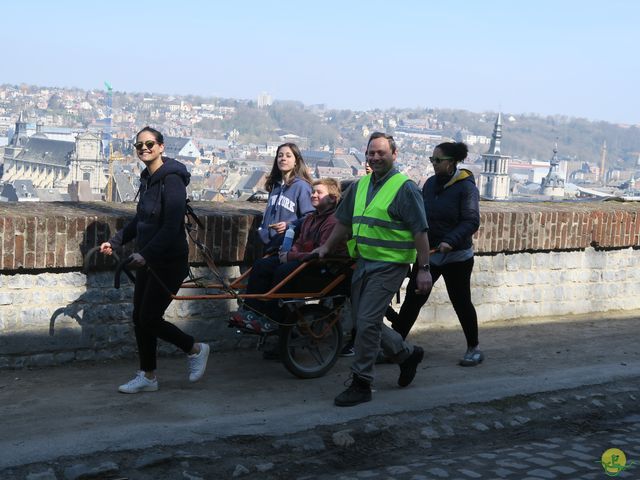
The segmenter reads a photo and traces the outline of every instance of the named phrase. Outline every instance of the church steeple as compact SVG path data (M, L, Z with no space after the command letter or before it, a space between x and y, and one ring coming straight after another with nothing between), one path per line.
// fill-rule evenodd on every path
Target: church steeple
M18 120L16 121L14 134L10 143L10 145L15 147L19 147L23 146L26 142L28 136L27 133L27 124L24 120L23 112L21 110Z
M496 119L489 149L482 157L484 164L483 171L478 180L478 188L482 198L497 200L503 200L508 198L510 193L509 161L510 157L501 154L502 122L502 115L500 112Z
M550 166L549 171L546 177L542 179L540 191L541 194L553 197L564 197L565 190L564 189L564 179L560 176L559 167L560 162L558 158L558 144L556 139L553 150L553 155L550 161Z
M600 179L602 183L602 185L606 185L605 164L606 159L607 155L607 151L606 140L603 140L603 142L601 150L601 160L600 175Z
M501 112L499 112L494 127L494 132L493 130L492 138L489 149L487 153L494 155L500 155L501 144L502 132L502 116Z

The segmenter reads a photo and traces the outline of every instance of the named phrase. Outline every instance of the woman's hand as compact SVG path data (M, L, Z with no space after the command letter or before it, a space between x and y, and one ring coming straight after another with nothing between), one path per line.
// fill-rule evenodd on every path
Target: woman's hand
M281 264L287 263L288 259L288 252L286 252L280 251L278 255L279 255L279 259Z
M138 268L142 267L146 265L146 260L138 253L133 253L129 258L128 266L132 268Z
M107 255L112 255L113 251L111 244L108 242L103 242L100 246L100 253Z
M449 244L445 242L441 242L439 245L438 249L440 253L447 253L453 250L452 246Z
M271 224L267 227L274 229L275 230L277 234L281 234L285 232L287 228L287 223L285 222L279 222L277 223Z

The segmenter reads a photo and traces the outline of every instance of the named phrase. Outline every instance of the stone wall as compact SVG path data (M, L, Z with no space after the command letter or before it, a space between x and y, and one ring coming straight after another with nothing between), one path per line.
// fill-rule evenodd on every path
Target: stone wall
M0 368L55 364L67 361L135 356L135 348L130 322L132 285L125 283L120 290L113 289L112 261L99 255L94 258L87 274L82 271L84 254L122 226L133 211L133 205L55 203L26 205L0 203ZM526 316L564 315L640 308L640 263L636 249L640 244L640 205L613 202L555 203L500 203L482 202L481 226L474 239L477 252L473 280L473 296L480 322ZM195 207L206 225L197 235L213 253L217 263L225 266L227 275L237 274L239 265L249 265L259 255L252 233L259 221L263 205L195 203ZM250 338L239 338L226 325L228 311L236 308L233 301L175 301L166 316L201 339L212 341L216 349L228 349L252 343ZM457 320L449 304L443 282L439 280L416 328L432 325L457 325ZM197 251L193 249L190 258L199 275L207 272Z
M640 309L640 256L638 250L631 248L608 250L599 250L589 247L584 250L571 251L481 255L476 255L472 283L472 298L477 310L479 324L491 321L515 318L556 316ZM444 282L439 279L428 302L422 309L416 328L436 325L445 326L457 325L457 318L448 300Z

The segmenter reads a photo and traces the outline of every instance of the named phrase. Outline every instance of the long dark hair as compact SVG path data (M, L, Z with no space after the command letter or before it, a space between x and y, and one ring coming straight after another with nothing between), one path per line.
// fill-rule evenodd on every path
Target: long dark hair
M278 147L276 153L271 171L268 176L265 182L265 189L270 193L276 185L282 181L282 173L278 167L278 154L283 147L287 147L290 148L295 158L295 164L290 182L292 182L296 177L301 178L311 184L312 180L309 174L301 153L297 145L293 143L284 143Z

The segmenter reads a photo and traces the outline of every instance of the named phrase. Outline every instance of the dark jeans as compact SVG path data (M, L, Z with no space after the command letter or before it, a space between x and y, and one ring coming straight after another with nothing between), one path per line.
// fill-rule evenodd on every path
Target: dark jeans
M444 279L449 298L461 324L469 349L478 345L478 334L477 315L471 299L470 280L474 262L473 257L468 260L439 266L431 265L431 274L434 285L441 275ZM431 292L425 295L415 294L417 270L414 265L406 291L406 295L399 313L396 313L391 307L387 311L386 316L392 323L392 328L406 338L417 318L420 310L427 301Z
M257 293L266 293L279 283L295 270L303 262L296 260L281 264L277 255L259 259L253 266L248 281L246 293L252 294ZM322 289L330 283L336 276L319 266L309 266L278 290L278 293L307 292L313 293ZM278 299L265 301L254 299L248 299L244 301L248 308L255 310L278 322L284 321L284 313L278 305Z
M163 316L172 299L151 272L146 267L136 271L136 278L133 303L133 320L140 361L140 370L145 371L154 371L156 367L156 351L158 338L171 343L187 353L193 348L194 338L188 335L174 325L164 320ZM188 273L188 263L186 257L159 265L154 265L152 269L168 289L175 295Z

